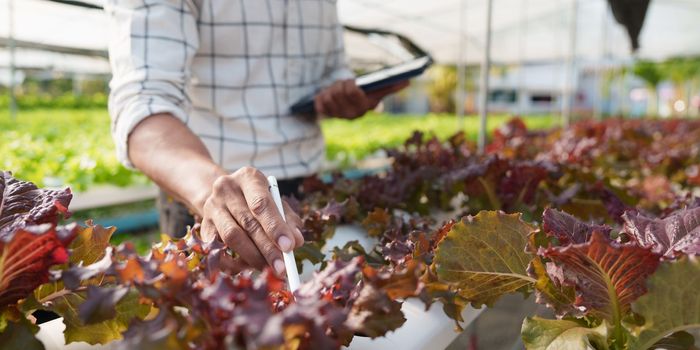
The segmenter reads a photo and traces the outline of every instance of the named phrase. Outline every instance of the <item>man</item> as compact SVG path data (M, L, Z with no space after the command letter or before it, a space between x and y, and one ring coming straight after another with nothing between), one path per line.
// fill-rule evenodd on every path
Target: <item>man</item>
M318 171L324 155L324 143L317 120L289 114L289 107L304 96L317 92L315 106L320 115L354 119L374 108L384 96L403 88L405 83L368 95L356 87L344 62L342 28L337 22L336 0L109 0L106 8L110 21L110 59L113 72L109 107L118 156L124 164L142 171L173 198L202 220L201 234L209 240L217 236L238 254L240 263L257 268L269 265L282 275L284 268L281 251L289 251L303 244L300 219L287 207L287 223L282 220L269 194L265 174L283 179L281 187L298 184L298 179ZM170 223L169 228L184 226ZM173 204L164 203L172 211Z

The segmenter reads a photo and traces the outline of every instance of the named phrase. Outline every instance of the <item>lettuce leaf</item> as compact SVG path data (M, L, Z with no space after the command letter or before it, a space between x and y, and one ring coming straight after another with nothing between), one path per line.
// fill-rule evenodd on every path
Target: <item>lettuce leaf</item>
M586 224L575 217L564 212L550 208L546 208L543 214L543 231L549 236L556 237L559 242L559 245L578 244L587 242L595 230L608 236L611 231L610 227L604 225Z
M679 210L662 219L650 218L642 215L638 213L628 212L623 215L625 222L623 232L625 233L640 246L649 247L655 252L661 254L666 258L673 258L681 254L697 255L700 254L700 207L696 208Z
M632 345L632 349L641 349L656 348L659 343L669 343L669 336L679 339L678 335L672 334L681 331L700 328L700 304L698 300L698 290L700 290L700 261L694 257L685 257L675 261L662 263L658 270L649 280L648 286L649 292L632 304L632 310L644 317L645 322L637 332L637 336Z
M649 249L640 247L634 244L622 244L612 241L600 232L594 232L589 242L561 247L541 248L539 254L548 259L560 267L563 274L563 283L574 286L576 291L576 299L574 305L583 310L584 314L599 318L610 322L619 329L623 317L629 312L631 303L646 292L645 284L648 277L653 274L660 262L660 256Z
M33 183L19 180L13 177L10 172L0 171L0 238L6 242L10 241L17 230L28 226L49 223L56 225L59 219L59 214L69 216L67 208L72 198L71 189L57 190L39 189Z
M474 306L491 305L502 295L517 291L528 293L537 281L528 275L526 269L533 256L524 251L528 235L537 229L522 221L519 214L507 214L495 211L483 211L473 217L467 217L453 226L447 235L437 246L432 267L436 272L439 281L450 285L463 298L471 302Z
M68 253L67 246L75 236L77 229L76 224L57 228L49 223L38 226L32 226L16 230L0 240L0 307L12 304L30 295L34 289L49 281L49 269L53 266L63 264L68 261Z
M569 320L552 320L535 317L529 317L524 320L521 332L523 342L527 350L588 350L594 348L598 350L607 350L608 327L605 323L593 328L589 328L577 322Z

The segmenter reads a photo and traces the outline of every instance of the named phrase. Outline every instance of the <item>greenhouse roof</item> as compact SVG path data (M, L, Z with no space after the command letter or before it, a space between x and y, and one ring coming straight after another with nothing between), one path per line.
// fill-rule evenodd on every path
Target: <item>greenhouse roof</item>
M477 63L483 54L486 10L486 0L339 0L339 11L342 23L350 25L390 30L406 35L432 54L440 62L454 63L460 61L460 27L464 29L463 63ZM492 59L496 62L505 63L557 61L568 57L569 25L573 6L571 0L493 0L492 35ZM101 11L44 0L15 0L15 39L23 42L90 51L105 51L108 32L105 14ZM700 2L693 0L652 0L640 38L638 57L656 59L700 54L700 31L696 30L700 11ZM602 61L603 57L614 60L628 60L632 57L628 38L622 27L615 22L604 0L578 0L576 54L580 61ZM9 0L0 0L0 47L9 36ZM100 6L103 1L93 0L85 2ZM0 65L5 65L7 59L2 59ZM459 15L464 8L464 16Z
M358 26L378 27L399 32L411 38L431 52L438 60L452 62L458 61L459 47L460 17L464 17L464 28L466 43L466 61L478 62L483 53L487 0L445 0L435 1L413 0L339 0L342 22ZM567 55L572 4L572 0L493 0L492 31L492 57L494 61L506 63L563 60ZM700 17L700 2L693 0L651 0L640 39L639 57L654 59L700 54L700 33L697 29L697 22ZM599 59L606 50L609 57L625 59L631 57L630 43L623 28L615 22L605 0L577 0L577 57L587 59ZM464 16L460 16L460 8L465 8ZM602 43L607 35L607 46Z

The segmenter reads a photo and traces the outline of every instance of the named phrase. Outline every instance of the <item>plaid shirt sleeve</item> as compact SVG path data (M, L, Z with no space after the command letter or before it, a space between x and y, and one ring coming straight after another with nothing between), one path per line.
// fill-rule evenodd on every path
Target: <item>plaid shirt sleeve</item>
M329 86L338 80L346 80L355 78L354 74L349 67L346 61L344 39L344 28L339 22L337 25L335 37L335 43L336 47L335 54L332 61L333 63L329 68L327 74L325 74L320 84L321 87L325 87ZM337 16L334 20L337 22Z
M128 156L127 142L130 134L139 122L152 115L160 113L169 113L186 124L191 104L184 88L190 75L191 63L199 44L196 17L196 8L191 0L109 0L105 7L110 20L109 54L113 77L110 83L109 110L112 122L111 129L116 146L119 160L128 167L133 168Z

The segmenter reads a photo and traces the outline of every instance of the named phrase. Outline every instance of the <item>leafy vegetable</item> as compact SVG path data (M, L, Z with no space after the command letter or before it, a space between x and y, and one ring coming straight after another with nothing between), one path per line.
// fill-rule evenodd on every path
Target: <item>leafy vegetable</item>
M66 328L64 335L67 342L82 341L92 344L102 344L122 338L121 333L127 330L129 324L135 317L145 317L150 310L150 306L140 303L138 294L123 288L116 287L111 279L106 278L105 273L112 269L113 248L109 246L109 240L115 228L107 229L100 226L91 226L79 228L75 239L70 246L71 256L61 273L61 279L40 286L34 291L32 302L26 302L25 308L32 309L36 308L50 310L62 316Z
M443 140L416 132L401 146L386 153L394 159L388 171L352 180L335 173L330 184L313 178L304 182L305 198L288 200L302 218L306 243L296 256L322 265L319 271L294 295L285 289L285 282L269 271L233 270L232 256L221 241L203 242L196 226L181 240L164 236L146 255L139 255L132 244L108 245L114 228L56 226L61 212L65 212L70 191L45 191L3 175L2 206L0 210L3 267L2 284L13 278L33 278L22 290L0 289L3 313L0 322L0 339L8 339L6 329L17 329L30 344L36 328L29 325L27 314L37 309L53 310L64 317L66 341L103 343L122 338L122 348L323 348L336 349L350 343L355 335L380 337L402 325L401 301L419 297L428 307L439 301L445 313L459 323L465 306L491 304L506 293L536 291L536 301L553 309L560 320L526 319L522 333L529 348L557 348L636 349L636 345L657 348L688 348L694 339L684 330L698 322L664 321L647 295L667 293L679 279L667 272L654 276L657 266L678 266L695 254L696 200L689 193L696 180L691 170L699 162L697 150L686 141L695 136L692 121L628 121L582 122L562 131L531 132L517 119L500 129L486 156L479 156L465 132ZM362 224L377 243L368 249L354 242L330 249L330 257L321 253L338 224ZM38 248L36 271L23 270L12 255L37 241L40 248L55 246L50 255ZM651 293L645 295L648 276L652 276Z
M685 257L675 261L662 263L658 270L649 280L649 292L633 303L632 308L635 312L643 316L645 321L632 345L632 349L647 349L660 342L673 333L700 327L700 305L697 301L697 292L700 287L700 263L695 257Z
M549 208L543 212L543 231L550 236L556 237L560 245L565 245L573 243L578 244L587 242L594 232L598 232L608 236L612 228L603 225L587 224L583 223L573 216L561 211Z
M466 218L454 225L437 247L432 268L436 270L439 279L452 286L459 295L476 306L484 304L491 305L502 295L516 291L527 293L536 281L526 273L526 268L532 257L523 251L527 238L536 228L524 222L515 214L510 215L499 212L482 212L475 216Z
M72 196L69 189L61 191L38 189L34 184L16 179L8 172L0 171L0 238L9 243L12 235L16 230L32 225L57 222L59 213L68 216L67 208Z
M70 108L75 103L70 102L65 106L39 103L37 109L21 108L17 119L12 119L6 109L0 115L0 148L3 152L0 162L0 169L13 169L16 176L42 186L69 186L76 192L86 191L98 185L111 185L124 186L147 183L148 179L144 175L126 168L118 162L110 134L110 120L106 108L92 108L77 110ZM335 119L322 119L321 124L327 145L326 157L329 162L342 168L356 168L356 161L373 155L384 148L398 146L417 129L427 132L435 132L442 141L448 139L458 122L455 115L401 116L374 113L354 121ZM556 124L556 117L540 115L524 117L524 121L530 128L543 129ZM471 139L476 139L478 120L467 118L465 127ZM489 117L489 129L493 129L511 118L505 114ZM75 130L81 130L81 137L75 137ZM7 95L0 95L0 109L2 109L2 100Z
M4 349L42 350L44 350L43 344L35 338L34 334L38 331L38 327L22 316L11 315L12 312L5 311L0 317L0 345Z
M71 197L70 190L60 191L38 189L34 184L14 179L9 172L0 172L0 306L12 304L28 295L41 284L49 280L49 267L67 262L68 258L67 246L74 238L77 226L56 227L59 213L67 214L67 207Z
M524 344L527 349L534 350L587 350L593 348L600 350L608 349L607 344L608 329L605 323L594 328L590 328L577 322L568 320L550 320L537 317L533 317L524 319L522 330L522 336Z
M622 332L621 327L622 318L629 312L631 303L646 292L645 284L646 280L656 269L659 263L659 256L646 249L630 244L623 245L613 242L601 233L594 232L589 242L581 244L575 244L564 247L554 247L540 251L542 256L550 259L563 270L563 283L575 286L576 292L575 306L583 309L584 314L608 321L616 328L616 332Z
M545 305L554 310L557 316L561 317L565 315L580 315L579 310L575 308L574 304L575 298L575 292L572 286L563 284L562 270L553 263L549 262L545 263L540 257L535 257L530 263L528 270L528 275L535 279L536 302Z
M649 218L637 213L628 212L623 217L625 221L624 232L628 234L635 242L641 246L652 248L656 252L663 255L667 258L672 258L676 256L680 253L692 255L696 255L700 254L700 208L694 208L692 209L680 210L663 219L659 219Z
M12 234L12 239L8 242L0 239L0 306L11 304L29 295L35 288L49 280L49 267L65 263L68 259L68 253L65 246L73 239L75 225L57 229L49 224L39 226L34 226L18 230Z

